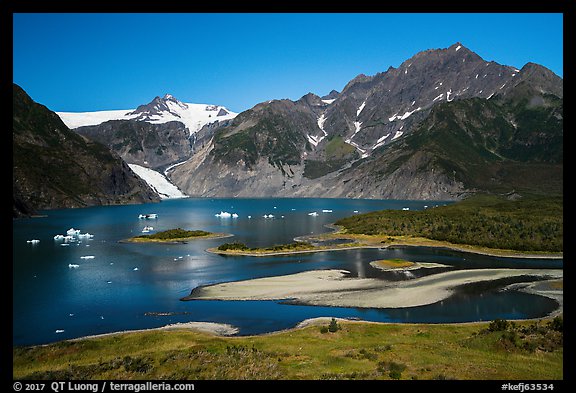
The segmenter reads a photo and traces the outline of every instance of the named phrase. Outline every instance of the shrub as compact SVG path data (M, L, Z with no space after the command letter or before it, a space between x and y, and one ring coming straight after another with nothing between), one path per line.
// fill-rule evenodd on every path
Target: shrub
M505 331L507 330L509 326L509 322L507 320L499 319L494 319L489 325L488 330L491 332L501 331Z
M548 323L548 325L549 329L560 332L563 332L563 318L560 316L556 316L552 321Z
M332 318L330 323L328 327L328 331L333 332L331 333L335 332L340 329L339 324L338 326L337 322L335 318Z

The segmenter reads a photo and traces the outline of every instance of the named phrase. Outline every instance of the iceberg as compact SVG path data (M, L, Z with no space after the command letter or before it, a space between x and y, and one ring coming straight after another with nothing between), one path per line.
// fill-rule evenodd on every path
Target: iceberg
M315 212L311 212L307 214L310 216L313 216L314 217L318 216L318 214L315 210Z
M68 267L71 268L77 268L80 266L77 264L69 264Z
M222 211L219 213L215 214L216 217L225 218L229 218L233 215L231 213L223 211Z
M80 231L79 229L70 228L67 232L66 231L67 235L72 236L77 235L81 232Z

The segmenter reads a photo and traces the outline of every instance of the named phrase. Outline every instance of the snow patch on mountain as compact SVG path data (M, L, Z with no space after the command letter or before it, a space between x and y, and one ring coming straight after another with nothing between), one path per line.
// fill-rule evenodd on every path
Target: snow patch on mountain
M187 198L188 196L183 193L162 174L149 168L144 167L136 164L128 164L131 169L140 177L153 189L157 192L162 199L166 199Z
M98 125L104 122L112 120L130 120L143 121L154 124L166 123L172 121L178 121L183 123L188 129L191 135L197 132L205 125L221 120L226 120L233 119L237 114L222 106L216 105L206 104L184 103L179 101L169 94L167 94L162 98L156 97L152 102L146 105L142 105L135 109L103 111L87 112L56 112L68 128L72 129L84 126Z

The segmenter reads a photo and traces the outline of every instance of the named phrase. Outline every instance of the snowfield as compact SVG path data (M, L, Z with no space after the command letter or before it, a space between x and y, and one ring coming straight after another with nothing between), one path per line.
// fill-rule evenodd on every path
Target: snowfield
M72 129L84 126L98 125L107 121L114 120L127 120L134 119L154 124L166 123L172 121L178 121L183 123L188 129L191 135L197 132L205 125L221 120L232 119L238 114L229 110L222 106L206 104L183 103L176 100L171 95L166 95L164 99L168 110L159 111L158 114L145 115L141 113L134 113L137 109L84 112L56 112L68 128Z
M151 169L135 164L128 164L131 169L140 177L148 183L159 195L163 199L185 198L188 196L183 193L163 175L160 173Z

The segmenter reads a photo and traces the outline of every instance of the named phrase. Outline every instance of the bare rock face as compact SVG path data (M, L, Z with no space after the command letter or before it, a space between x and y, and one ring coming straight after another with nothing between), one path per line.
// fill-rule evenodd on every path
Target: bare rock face
M95 126L87 126L76 128L74 131L86 137L99 142L107 146L113 151L123 158L126 162L136 164L157 170L162 169L174 163L186 160L192 154L192 146L188 130L183 123L175 121L159 124L148 123L144 121L126 120L111 120Z
M141 179L133 173L125 162L118 156L99 143L91 141L69 130L57 115L42 105L36 103L18 86L13 84L13 216L30 215L41 209L66 208L100 205L152 202L160 200L159 196Z

